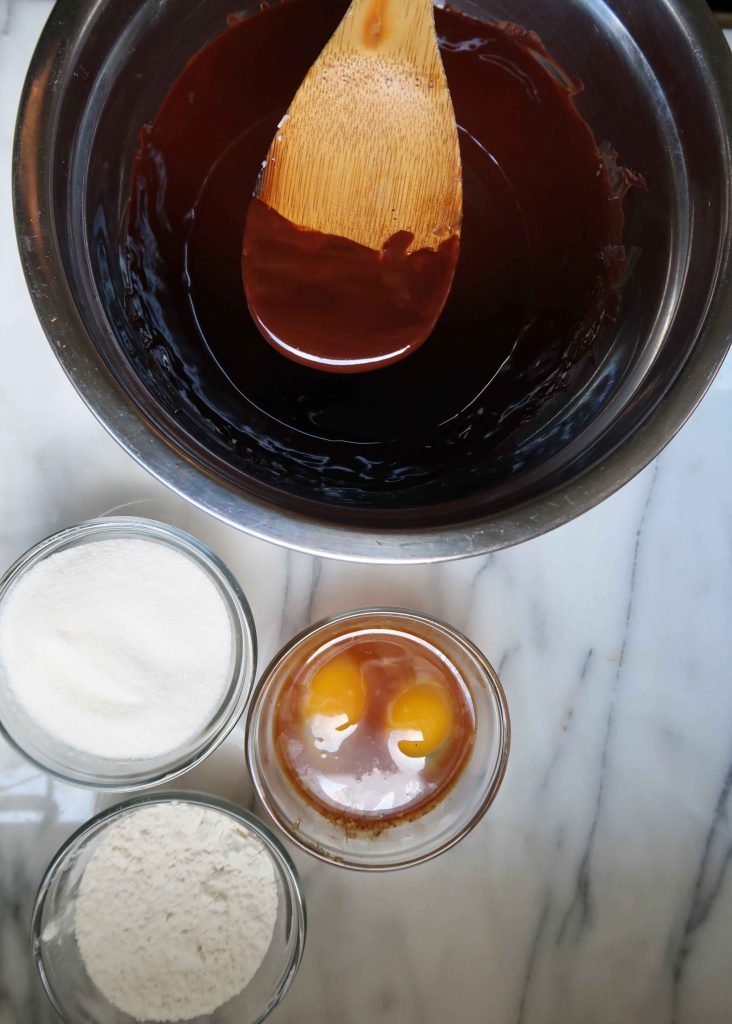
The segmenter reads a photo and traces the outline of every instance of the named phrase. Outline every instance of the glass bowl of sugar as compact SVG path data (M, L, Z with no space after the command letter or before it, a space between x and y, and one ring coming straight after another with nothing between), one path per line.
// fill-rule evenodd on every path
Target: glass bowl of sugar
M138 1021L187 1021L204 1024L254 1024L263 1020L282 999L298 970L304 947L306 923L304 900L298 874L284 848L263 824L241 808L208 796L173 792L137 796L94 817L66 842L49 865L36 897L32 923L33 954L47 997L67 1024L131 1024Z
M256 668L256 635L250 608L240 586L224 564L197 539L164 523L122 516L91 520L44 539L19 558L0 580L0 731L24 755L50 774L72 783L110 790L137 790L168 781L198 764L222 742L247 707Z

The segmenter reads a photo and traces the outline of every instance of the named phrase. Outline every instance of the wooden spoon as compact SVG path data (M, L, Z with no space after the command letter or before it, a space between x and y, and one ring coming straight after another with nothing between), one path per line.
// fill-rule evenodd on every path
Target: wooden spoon
M340 26L304 80L274 138L256 188L244 233L243 270L248 303L262 333L279 351L303 363L332 371L351 372L379 368L404 357L428 338L448 296L457 260L462 216L462 171L455 115L437 43L432 0L353 0Z

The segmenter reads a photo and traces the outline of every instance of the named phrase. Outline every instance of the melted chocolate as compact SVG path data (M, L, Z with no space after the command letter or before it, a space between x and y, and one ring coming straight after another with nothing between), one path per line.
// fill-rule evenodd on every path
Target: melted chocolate
M562 397L568 379L588 379L593 355L602 356L602 324L613 317L624 263L622 202L627 180L598 148L572 97L582 87L557 68L534 35L514 26L481 23L448 9L435 9L440 46L459 126L464 180L464 216L460 256L449 300L428 342L406 360L375 372L344 375L321 372L283 357L263 339L248 311L241 271L242 238L251 194L274 132L305 74L343 17L348 0L287 0L232 25L187 64L151 126L144 129L134 166L132 195L123 249L129 317L138 326L142 359L162 384L160 400L229 468L232 479L313 498L324 503L363 509L418 508L482 491L545 456L563 437L548 442L543 428L572 396Z
M243 278L250 312L265 339L281 354L311 367L331 372L352 373L379 370L409 355L428 339L444 306L455 271L460 239L455 236L435 250L408 251L414 235L398 231L379 252L349 240L296 226L257 198L250 203L245 229L243 255Z

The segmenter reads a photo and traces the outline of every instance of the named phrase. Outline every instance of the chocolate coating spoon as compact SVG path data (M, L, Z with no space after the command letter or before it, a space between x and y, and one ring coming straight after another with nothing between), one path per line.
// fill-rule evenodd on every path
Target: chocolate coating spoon
M340 26L303 81L271 144L248 214L243 247L243 277L250 310L262 334L281 353L303 364L335 372L357 372L378 369L407 356L428 338L448 296L458 256L462 208L462 171L455 116L436 37L432 0L353 0Z

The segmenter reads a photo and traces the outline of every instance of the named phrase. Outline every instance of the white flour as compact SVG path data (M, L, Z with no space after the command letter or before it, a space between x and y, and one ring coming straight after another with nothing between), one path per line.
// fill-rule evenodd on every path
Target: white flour
M56 553L37 565L11 589L0 610L0 671L17 702L42 729L60 742L90 755L120 759L145 759L168 754L192 739L219 707L230 681L232 653L231 627L227 608L215 585L192 559L164 545L138 538L99 540Z
M181 803L142 807L112 827L93 854L82 877L74 916L77 940L90 977L109 1001L138 1020L179 1021L210 1013L245 988L264 959L271 941L278 910L278 889L270 856L263 845L223 812Z

